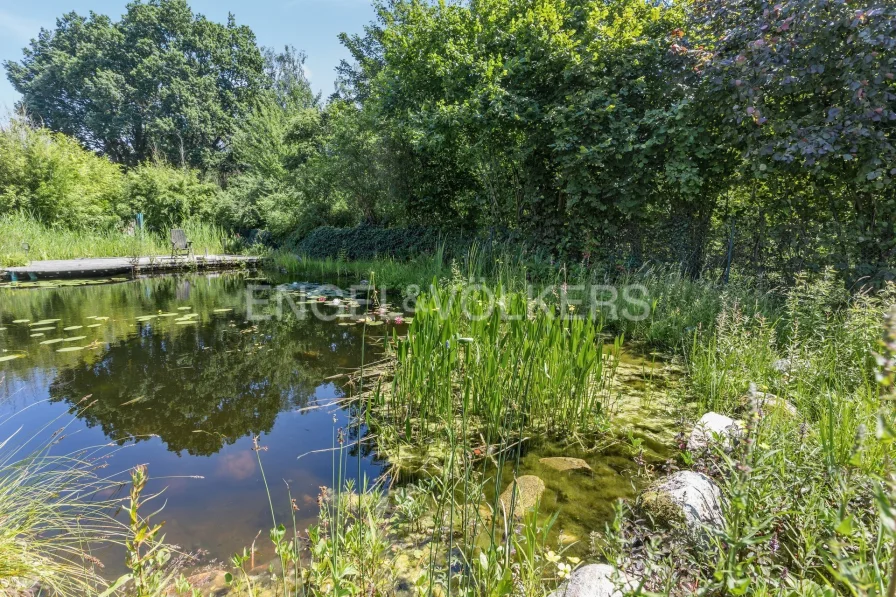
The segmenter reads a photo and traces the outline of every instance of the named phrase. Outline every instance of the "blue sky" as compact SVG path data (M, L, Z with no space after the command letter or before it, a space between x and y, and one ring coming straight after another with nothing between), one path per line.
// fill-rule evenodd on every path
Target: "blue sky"
M313 88L326 96L332 92L335 78L334 69L341 58L347 58L348 54L338 41L337 36L340 32L358 33L375 16L369 0L188 0L193 10L219 22L225 22L229 12L234 14L238 23L249 25L255 33L260 45L280 48L289 43L309 55L306 64ZM53 28L57 17L72 10L86 16L91 11L112 16L116 21L125 10L127 0L0 0L0 60L21 59L21 51L42 27ZM5 113L19 97L6 78L5 70L0 69L0 114Z

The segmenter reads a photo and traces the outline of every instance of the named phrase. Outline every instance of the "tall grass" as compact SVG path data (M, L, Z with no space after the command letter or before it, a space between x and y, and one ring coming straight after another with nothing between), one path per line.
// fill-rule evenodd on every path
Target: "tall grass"
M124 542L127 529L112 516L117 503L113 494L122 484L99 474L106 466L107 448L101 447L81 450L68 454L56 454L65 431L63 426L47 443L31 447L34 440L20 437L20 432L12 432L0 444L0 593L16 594L38 588L43 594L62 595L98 594L107 584L102 575L101 564L92 551Z
M698 587L705 594L822 595L887 595L894 542L892 476L895 453L892 440L883 441L880 431L893 423L896 412L889 390L880 387L876 378L890 376L877 362L892 363L892 348L880 345L883 317L896 303L896 290L892 285L875 292L847 293L829 271L813 278L801 276L792 287L782 290L776 310L762 314L745 310L737 297L724 297L713 328L692 331L687 348L686 398L695 402L699 413L712 410L741 420L744 432L731 451L711 450L698 454L684 453L683 461L716 478L726 499L725 527L708 532L708 541L698 546L681 544L676 537L639 524L636 516L619 521L605 535L622 542L606 554L620 568L647 570L645 588L670 594L686 594ZM631 555L648 536L647 554L641 553L635 563Z
M23 213L0 214L0 266L26 265L29 261L53 259L71 259L89 257L119 257L162 256L170 254L170 243L167 237L147 232L129 234L119 230L72 229L49 227ZM193 241L194 250L200 255L207 248L210 253L218 254L232 250L235 244L231 236L217 226L202 221L192 220L182 224L188 238Z
M446 289L433 287L432 293L418 300L413 322L406 338L396 340L397 367L391 391L382 395L384 415L403 428L406 442L426 442L433 426L446 424L462 413L488 436L496 441L521 425L527 430L542 430L556 434L594 431L601 423L611 367L606 366L600 321L590 317L565 317L533 306L523 293L504 293L500 286L494 294L484 290Z

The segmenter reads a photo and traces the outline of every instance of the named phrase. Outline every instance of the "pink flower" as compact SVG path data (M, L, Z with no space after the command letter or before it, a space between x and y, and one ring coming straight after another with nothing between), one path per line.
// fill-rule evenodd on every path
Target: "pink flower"
M404 321L402 317L401 316L397 316L396 318L395 316L394 322L396 325L400 325L404 323Z

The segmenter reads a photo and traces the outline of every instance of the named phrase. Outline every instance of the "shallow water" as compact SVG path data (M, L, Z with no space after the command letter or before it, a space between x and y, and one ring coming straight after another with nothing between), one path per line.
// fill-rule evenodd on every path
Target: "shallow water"
M207 550L209 559L224 559L251 543L260 530L265 543L272 519L252 439L259 435L264 471L271 486L277 517L288 518L287 483L299 507L299 524L308 525L316 519L319 486L332 486L333 452L310 453L333 448L337 431L349 422L348 412L329 403L345 394L329 377L359 366L377 358L384 334L391 334L392 324L368 328L366 340L361 326L349 326L312 317L299 318L287 308L283 319L247 322L247 285L260 283L243 275L212 274L146 278L109 285L0 291L0 358L22 353L22 358L0 361L0 440L21 428L17 438L32 438L30 448L38 448L51 432L67 424L64 440L52 449L59 455L110 442L123 446L110 460L108 472L125 471L136 464L147 463L152 480L147 491L165 490L157 505L164 501L165 538L187 550ZM383 469L365 449L360 462L361 474L373 480ZM346 478L358 477L358 455L349 455L345 464ZM102 557L110 570L118 572L118 554ZM336 307L321 307L324 312L335 313ZM75 340L40 344L66 338Z

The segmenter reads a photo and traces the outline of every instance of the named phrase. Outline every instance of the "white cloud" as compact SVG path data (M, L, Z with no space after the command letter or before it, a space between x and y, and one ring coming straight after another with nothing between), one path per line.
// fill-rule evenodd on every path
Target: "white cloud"
M5 11L0 10L0 30L21 41L27 41L38 36L42 23L35 20L15 15Z
M305 78L310 81L312 78L312 73L311 69L306 65L308 64L303 64L302 67Z

